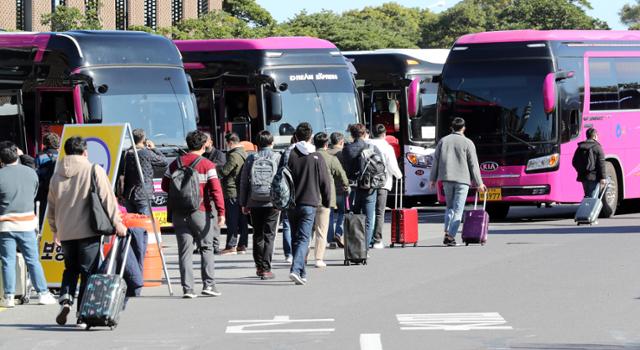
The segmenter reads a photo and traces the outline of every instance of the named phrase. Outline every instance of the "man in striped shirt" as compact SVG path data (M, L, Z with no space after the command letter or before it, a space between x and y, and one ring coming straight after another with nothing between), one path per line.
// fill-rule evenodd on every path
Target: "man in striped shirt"
M214 236L220 232L219 227L225 224L225 211L223 194L221 185L217 175L215 164L201 156L205 153L209 138L206 134L200 131L191 131L186 138L189 153L180 157L181 164L185 167L189 167L193 162L198 161L194 167L199 176L200 184L200 208L193 213L171 212L171 219L177 239L179 255L179 266L184 298L194 298L198 296L194 291L193 262L193 245L194 241L199 249L202 259L202 275L203 287L202 294L206 296L221 296L215 285L214 274L214 253L213 248ZM162 190L169 193L171 184L171 174L177 170L178 166L177 160L170 164L162 180ZM217 212L213 212L212 202ZM217 213L217 220L213 219Z
M2 272L4 300L3 307L14 307L15 303L14 298L16 283L16 248L19 248L23 255L34 286L39 295L39 304L53 304L57 301L48 291L47 284L42 267L39 261L36 231L38 221L34 211L34 199L36 195L38 186L38 177L34 170L26 166L19 164L19 152L15 144L9 143L4 143L0 149L0 260L2 264Z

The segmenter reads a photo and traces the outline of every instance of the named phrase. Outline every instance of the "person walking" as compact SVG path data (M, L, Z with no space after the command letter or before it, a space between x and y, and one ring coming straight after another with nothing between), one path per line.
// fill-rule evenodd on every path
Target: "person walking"
M184 298L192 299L197 297L194 291L193 262L193 242L195 242L201 256L202 294L206 296L220 296L221 294L216 287L214 278L215 258L213 251L213 239L220 226L224 225L225 219L225 208L221 185L214 164L203 157L209 137L202 132L197 130L188 133L186 139L189 152L172 162L164 176L161 184L163 191L170 193L168 204L168 210L171 214L171 218L178 244L179 266ZM199 203L198 209L192 212L185 212L178 209L171 196L172 178L184 168L192 168L199 178L199 185L197 202ZM212 202L217 212L217 223L212 222L213 209Z
M572 164L577 173L577 181L582 183L585 197L598 198L600 187L606 185L606 165L603 148L598 141L598 131L594 128L589 128L586 132L586 140L579 143L572 160Z
M247 155L241 143L238 134L233 132L227 134L225 138L228 151L226 156L227 160L221 172L222 185L224 192L224 196L226 212L227 232L227 239L225 249L221 251L221 255L226 255L245 254L247 249L248 241L248 221L246 216L242 213L241 208L238 202L238 194L237 189L242 169L247 157Z
M368 141L377 147L381 152L384 158L387 173L386 182L382 188L378 189L377 193L374 231L372 244L374 249L383 249L384 247L382 232L384 224L384 218L388 194L392 190L393 178L399 179L402 178L402 173L398 165L398 161L393 148L386 140L386 127L382 124L377 124L374 129L374 138Z
M259 152L249 155L241 173L239 191L239 201L243 214L250 215L253 231L253 255L257 276L264 280L275 278L271 265L275 239L278 227L280 211L273 206L270 196L271 185L279 164L281 155L272 150L274 139L270 131L262 130L257 135L255 141Z
M318 205L326 208L330 206L331 191L329 174L326 163L321 155L317 153L315 148L311 142L313 131L309 123L303 122L298 125L295 132L297 143L289 150L288 165L291 171L295 188L295 207L288 210L288 217L291 225L292 235L293 260L289 277L297 285L303 285L307 283L306 275L305 262L309 248L309 243Z
M336 209L331 209L330 214L329 228L327 238L331 248L344 247L342 236L343 234L343 229L344 217L346 210L346 197L348 194L349 189L345 190L335 181L336 197ZM333 132L330 136L330 146L327 152L335 157L339 160L341 165L344 164L343 159L342 152L345 142L343 133L338 132Z
M164 155L157 149L152 141L147 139L143 129L135 129L132 131L133 139L142 171L143 179L140 179L133 148L128 150L125 154L123 173L123 189L122 194L127 212L151 216L151 209L149 205L149 199L153 198L154 192L153 180L154 176L154 169L159 168L164 171L168 164L168 162Z
M208 138L206 150L203 156L213 162L216 167L217 173L221 173L223 168L226 163L226 157L225 153L218 149L214 145L214 141L210 133L204 131L204 133ZM220 254L219 242L219 238L220 234L218 231L214 236L213 247L215 256ZM212 220L217 221L217 217L212 217ZM196 251L194 254L198 252ZM211 213L215 214L214 212ZM217 225L214 226L217 227Z
M56 304L56 299L49 293L43 269L40 263L36 230L38 223L34 210L34 199L36 195L38 186L38 178L34 170L26 166L19 164L18 148L14 144L8 144L0 150L0 259L2 263L3 301L2 306L9 308L15 307L16 269L16 253L18 247L22 253L35 289L38 293L39 297L38 303L42 305Z
M49 185L54 172L60 146L60 139L57 134L50 132L43 135L43 151L39 153L35 160L39 184L36 199L40 204L39 209L39 226L42 227L47 205L47 197L49 189Z
M92 230L90 222L91 213L90 194L92 184L95 180L95 190L101 199L102 205L113 226L117 235L122 237L126 235L127 229L122 222L117 200L107 175L102 167L91 164L88 158L87 143L82 137L74 136L66 140L64 146L65 155L59 162L49 187L47 219L51 228L56 244L61 246L64 257L65 268L61 281L59 302L62 306L55 320L60 325L66 324L68 315L74 302L78 277L82 278L76 304L79 311L89 277L96 271L99 258L101 236ZM80 328L85 325L79 323Z
M465 120L459 117L455 117L451 124L452 133L438 141L434 155L433 167L431 171L429 187L435 189L437 181L442 181L446 200L446 208L444 220L444 237L443 244L450 246L456 246L455 238L460 224L470 185L475 184L480 192L485 192L486 188L482 180L475 146L472 141L464 136L465 128Z
M330 211L336 209L336 189L339 188L343 193L349 189L349 182L345 172L340 162L337 157L328 153L328 148L329 138L327 134L323 132L319 132L314 137L314 144L318 153L322 156L327 166L328 174L330 178L330 203L329 207L320 206L317 210L313 228L313 233L316 242L315 247L315 267L319 268L326 267L324 260L324 256L327 243L327 236L329 229Z
M350 126L350 134L354 141L344 146L343 153L343 165L349 179L351 186L355 187L355 191L351 191L350 196L350 202L353 203L353 210L355 214L366 214L366 241L368 245L371 242L373 237L375 222L375 216L377 193L377 188L369 187L365 189L359 181L364 170L361 165L369 163L362 160L362 155L363 151L371 147L378 159L384 159L378 148L368 143L368 132L366 128L363 124L355 124Z

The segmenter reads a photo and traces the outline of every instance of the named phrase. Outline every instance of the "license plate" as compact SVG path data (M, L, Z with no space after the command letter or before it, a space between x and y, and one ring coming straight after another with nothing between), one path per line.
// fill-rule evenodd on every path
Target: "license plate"
M502 199L502 195L501 188L488 188L487 193L487 201L501 201Z
M167 218L167 212L165 211L155 211L153 212L155 219L157 219L159 222L161 227L167 227L171 226L171 223L168 223Z

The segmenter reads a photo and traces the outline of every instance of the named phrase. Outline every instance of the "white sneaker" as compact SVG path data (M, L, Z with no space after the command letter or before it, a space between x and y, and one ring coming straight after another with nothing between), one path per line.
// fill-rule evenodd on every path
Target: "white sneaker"
M53 295L49 292L44 292L39 294L38 304L41 305L50 305L57 304L57 301Z
M285 262L290 263L288 264L292 264L293 260L293 257L291 256L289 256L285 258Z
M384 249L384 243L380 242L376 242L375 244L374 242L373 249Z
M5 295L2 305L2 307L9 308L14 308L15 306L15 296L11 294L6 294L8 295Z
M327 266L325 262L322 260L317 260L315 263L315 267L318 268L323 268Z

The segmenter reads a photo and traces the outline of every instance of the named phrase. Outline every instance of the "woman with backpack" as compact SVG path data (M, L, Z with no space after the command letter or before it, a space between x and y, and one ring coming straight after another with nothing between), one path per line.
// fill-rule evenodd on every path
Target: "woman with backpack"
M251 222L254 230L253 239L253 255L256 267L256 275L263 280L276 278L271 269L271 264L280 211L273 206L271 199L271 184L277 171L280 160L281 154L273 151L274 138L269 131L263 130L257 134L256 141L258 152L249 155L241 173L238 200L244 215L250 215Z

